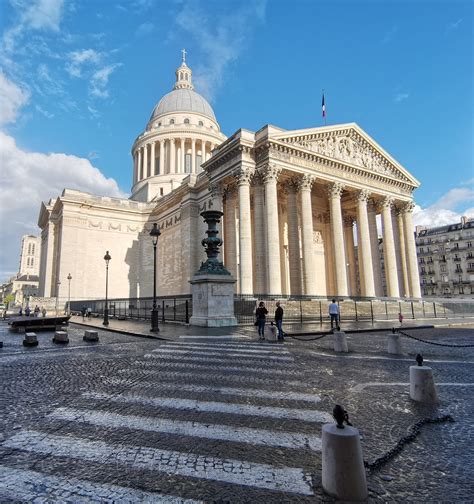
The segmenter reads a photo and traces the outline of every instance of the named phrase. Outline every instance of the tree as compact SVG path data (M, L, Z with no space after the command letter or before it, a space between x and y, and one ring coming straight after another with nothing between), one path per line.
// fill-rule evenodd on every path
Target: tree
M15 296L12 294L8 294L4 299L4 303L6 304L6 308L8 309L9 303L14 301L15 300Z

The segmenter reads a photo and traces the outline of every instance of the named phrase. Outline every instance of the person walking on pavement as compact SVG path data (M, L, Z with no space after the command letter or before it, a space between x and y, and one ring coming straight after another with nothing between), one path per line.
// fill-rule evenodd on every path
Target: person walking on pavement
M85 321L86 312L87 310L85 306L84 306L81 308L82 320Z
M283 315L283 309L279 300L276 303L275 317L275 321L278 332L278 341L284 342L284 335L282 327Z
M331 331L334 327L334 322L336 326L336 329L339 325L339 307L335 299L332 299L332 301L329 306L329 311L331 326Z
M268 311L265 306L263 301L261 301L258 306L256 310L256 322L257 320L259 339L261 340L265 340L264 333L266 319L266 315L268 314Z

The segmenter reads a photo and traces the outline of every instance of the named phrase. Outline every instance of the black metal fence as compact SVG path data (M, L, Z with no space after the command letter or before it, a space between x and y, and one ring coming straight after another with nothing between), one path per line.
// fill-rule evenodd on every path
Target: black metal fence
M340 309L340 321L367 321L371 322L387 320L398 320L401 313L403 320L438 318L453 318L474 317L474 300L437 299L433 300L399 300L387 298L372 299L366 298L336 298ZM237 295L234 300L235 316L240 324L252 324L255 320L255 311L259 301L264 301L265 305L269 312L269 317L272 318L276 307L276 302L280 301L284 311L285 323L301 324L308 323L321 323L329 321L328 308L332 298L303 296Z
M143 298L128 298L112 299L108 300L109 314L109 318L114 318L120 320L132 319L139 320L151 320L151 312L153 304L153 300L150 296ZM191 296L187 295L179 295L170 297L157 297L157 309L160 322L166 322L189 323L189 320L192 315L192 305ZM86 309L90 308L93 317L103 317L105 305L105 300L89 300L71 301L71 312L76 313L80 313L84 307Z

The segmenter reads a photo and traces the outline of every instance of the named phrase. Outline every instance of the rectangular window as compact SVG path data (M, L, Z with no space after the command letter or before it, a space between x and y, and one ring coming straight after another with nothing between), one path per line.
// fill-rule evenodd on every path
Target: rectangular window
M34 266L34 258L31 258L31 262L30 265L33 266Z
M201 171L202 157L201 155L196 155L196 163L197 171L199 172Z
M191 154L186 154L185 157L185 173L191 173Z

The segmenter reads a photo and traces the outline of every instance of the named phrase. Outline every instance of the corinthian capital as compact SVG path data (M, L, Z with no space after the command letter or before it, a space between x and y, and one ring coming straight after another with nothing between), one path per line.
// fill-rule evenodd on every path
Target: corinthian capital
M281 172L281 168L274 164L268 164L261 172L264 179L265 183L272 182L276 182L278 179L278 177Z
M244 185L249 185L254 172L251 169L242 167L237 170L233 174L236 179L239 186Z
M365 203L369 200L371 192L367 189L363 189L361 190L356 192L354 198L356 202L361 202Z
M415 204L412 200L401 205L400 209L402 213L413 213L414 207L415 209Z
M387 196L381 200L379 204L380 204L381 208L387 208L391 209L393 205L394 200L393 197Z
M313 185L315 181L315 177L311 175L307 174L304 174L303 176L298 179L298 182L300 190L311 190L312 186Z
M295 177L286 181L284 185L288 193L294 194L298 192L300 186L299 183L299 179Z
M340 199L342 195L342 193L344 189L344 185L340 183L333 183L326 186L326 188L327 194L330 199Z

